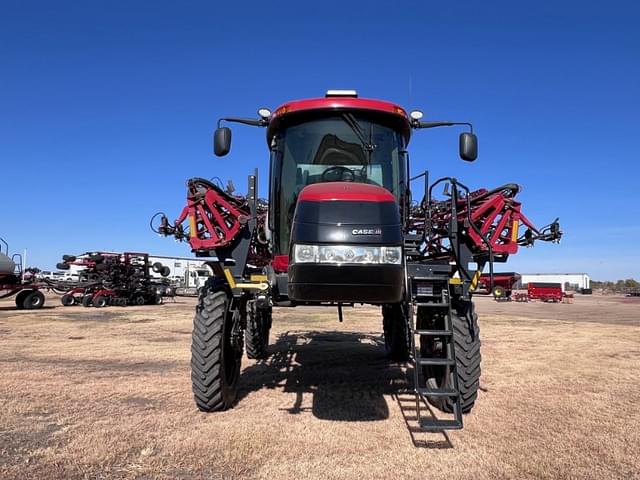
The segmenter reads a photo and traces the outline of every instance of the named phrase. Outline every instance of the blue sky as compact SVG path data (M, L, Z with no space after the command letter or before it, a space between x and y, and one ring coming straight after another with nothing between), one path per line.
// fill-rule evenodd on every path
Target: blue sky
M362 96L389 99L410 108L421 108L429 119L473 120L480 142L479 160L471 165L457 159L457 130L445 129L415 132L410 149L414 172L428 167L433 176L454 175L472 187L490 187L509 182L522 183L524 211L534 222L543 224L559 216L566 234L561 245L540 244L510 259L509 271L586 271L595 279L640 278L640 257L636 240L640 234L638 130L636 125L640 102L640 35L637 3L532 2L254 2L4 2L0 3L0 204L1 234L15 251L27 248L31 264L52 268L62 254L93 250L144 250L159 254L189 255L188 246L156 237L148 228L149 217L160 209L176 217L184 203L185 180L192 176L231 178L239 190L244 189L246 175L256 166L263 172L262 193L266 195L267 156L263 130L235 126L232 154L220 160L211 154L211 134L219 115L252 115L261 106L273 108L290 99L319 96L328 88L356 88Z

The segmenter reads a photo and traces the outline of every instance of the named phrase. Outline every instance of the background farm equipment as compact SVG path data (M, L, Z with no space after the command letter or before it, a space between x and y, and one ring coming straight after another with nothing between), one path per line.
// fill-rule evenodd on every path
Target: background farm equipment
M41 290L47 286L38 280L37 276L26 273L23 258L20 254L15 254L9 257L9 248L7 243L4 239L0 238L0 299L10 297L15 295L15 302L18 309L37 309L42 307L45 302L45 297Z
M483 273L480 278L477 289L475 293L480 294L492 294L496 301L507 301L511 299L514 288L520 279L521 278L520 274L513 272L501 272L493 274L493 288L491 288L491 275Z
M108 305L123 306L132 305L161 304L170 287L168 280L160 280L152 278L150 270L160 274L166 278L170 272L169 268L158 262L150 264L148 254L128 252L120 254L95 252L87 254L81 258L70 255L63 256L63 262L58 264L57 268L68 271L72 265L80 267L78 283L69 288L60 283L53 285L57 290L65 289L60 302L65 306L80 304L84 306L104 307Z
M532 282L528 282L527 293L529 300L539 300L545 302L558 303L562 301L565 295L562 290L562 285L558 283Z
M421 122L422 112L414 111L409 115L400 107L386 101L359 99L353 91L329 91L326 98L289 102L273 112L261 108L258 119L221 118L214 136L214 152L221 157L230 151L231 131L221 123L232 122L267 128L267 142L271 156L269 201L260 200L257 193L257 172L249 177L247 194L242 196L202 178L192 178L187 185L187 204L173 223L162 212L154 231L189 243L195 255L205 258L213 276L202 290L194 322L192 350L192 385L196 404L203 411L218 411L231 407L236 397L243 343L250 358L265 357L271 323L271 305L290 306L319 305L337 307L340 321L344 304L368 303L380 306L386 349L392 359L413 364L417 420L423 430L462 428L462 414L471 411L476 400L480 374L480 346L478 322L471 297L486 265L489 269L489 290L494 288L493 261L504 262L522 246L531 246L537 240L558 242L562 234L557 221L539 230L524 215L515 197L521 188L511 183L495 189L472 191L454 177L443 177L430 184L428 171L410 178L407 148L412 130L458 125L471 129L460 135L460 157L468 162L477 159L477 141L468 122ZM425 401L454 416L452 420L430 420L420 416ZM412 201L412 184L421 179L425 193L419 202ZM433 193L437 187L444 187L443 199L435 199Z

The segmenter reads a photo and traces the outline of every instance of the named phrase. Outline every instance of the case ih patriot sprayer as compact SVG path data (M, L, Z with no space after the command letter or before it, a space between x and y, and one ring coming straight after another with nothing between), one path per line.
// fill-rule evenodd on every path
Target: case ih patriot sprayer
M201 292L195 315L192 342L192 384L196 404L203 411L219 411L231 407L235 400L244 343L249 358L265 357L272 318L272 306L320 305L337 307L340 320L343 306L364 303L380 306L386 350L393 360L412 362L418 421L425 431L462 427L462 414L471 411L476 399L480 375L480 338L472 296L483 268L514 254L520 245L532 245L535 240L559 240L561 235L557 221L539 230L521 213L521 204L514 199L520 187L512 183L495 189L472 191L454 178L446 177L429 184L427 171L411 178L407 148L412 130L457 125L465 126L471 131L460 134L460 157L471 162L477 157L477 141L469 123L422 121L421 111L408 114L401 107L385 101L361 99L352 91L328 91L326 97L285 103L273 112L261 108L257 118L220 118L214 137L215 154L222 157L230 151L231 130L222 123L233 122L265 128L270 157L269 202L258 199L256 174L249 176L248 195L240 196L200 177L188 180L187 205L173 224L163 213L156 232L188 241L195 255L206 258L214 275ZM433 420L420 415L424 399L453 418ZM414 203L410 186L417 181L425 184L425 196ZM434 200L434 188L446 186L443 200Z

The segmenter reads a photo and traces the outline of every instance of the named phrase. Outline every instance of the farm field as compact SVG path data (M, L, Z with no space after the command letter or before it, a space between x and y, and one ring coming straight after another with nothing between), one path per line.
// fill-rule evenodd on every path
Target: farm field
M269 358L258 362L245 359L237 407L219 414L198 413L192 400L189 373L191 321L195 300L183 298L161 306L91 308L59 306L59 298L51 295L42 311L15 311L12 298L0 301L0 479L118 478L271 479L422 479L426 478L491 479L640 478L640 299L578 295L574 304L498 303L487 297L477 298L483 348L481 391L474 411L466 417L464 430L445 433L415 433L410 370L385 358L379 309L371 307L345 309L345 323L338 323L335 309L305 308L275 310Z

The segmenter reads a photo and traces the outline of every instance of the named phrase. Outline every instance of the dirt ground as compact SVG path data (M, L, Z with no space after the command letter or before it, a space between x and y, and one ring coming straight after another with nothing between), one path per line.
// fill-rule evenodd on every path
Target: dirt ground
M477 299L483 345L481 392L476 407L466 418L463 431L427 434L414 431L415 415L406 368L385 360L379 309L369 308L346 309L345 323L338 323L334 309L282 309L275 312L269 359L258 362L245 360L238 405L228 412L213 414L198 413L191 398L189 371L190 332L194 299L182 299L162 306L94 309L58 306L56 296L47 301L56 307L35 311L16 311L11 300L0 301L0 478L96 478L407 479L640 478L640 303L620 298L578 297L574 304L498 304L487 298Z

